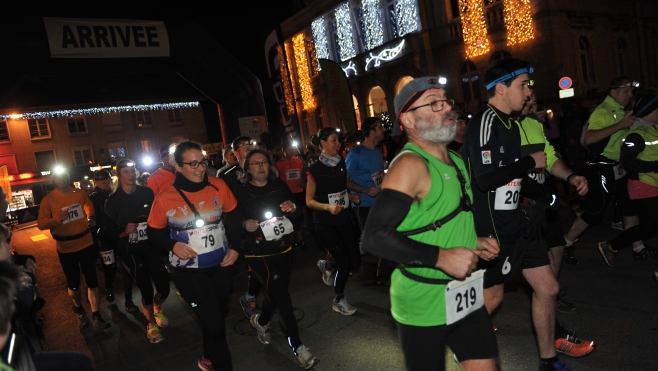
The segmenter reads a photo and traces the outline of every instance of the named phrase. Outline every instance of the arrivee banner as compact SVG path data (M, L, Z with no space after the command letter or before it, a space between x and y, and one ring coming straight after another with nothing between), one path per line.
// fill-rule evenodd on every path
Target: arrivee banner
M152 57L168 57L170 53L168 34L163 21L85 19L48 18L43 17L52 58L129 58Z

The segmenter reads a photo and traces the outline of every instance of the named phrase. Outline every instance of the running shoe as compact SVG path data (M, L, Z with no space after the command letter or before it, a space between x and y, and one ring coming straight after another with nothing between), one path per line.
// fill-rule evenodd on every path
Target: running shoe
M575 248L572 244L572 246L565 246L565 247L562 259L563 262L571 264L577 264L578 262L577 257L576 259L574 252Z
M645 261L649 260L656 259L658 258L658 249L653 248L644 246L646 247L639 252L633 252L633 256L635 261Z
M125 310L130 313L137 312L139 309L132 301L131 299L126 299L125 304Z
M100 314L101 313L97 313L92 316L92 321L93 327L97 330L104 330L109 328L110 327L110 323L108 323L104 320Z
M357 309L350 305L345 298L344 298L337 302L334 299L332 306L332 308L334 311L343 315L353 315L357 310Z
M594 341L580 339L571 335L567 334L563 337L561 337L556 340L555 343L556 352L565 354L565 355L576 358L585 356L590 353L595 349Z
M114 294L112 289L106 289L105 297L108 302L114 302L115 298L114 299Z
M164 315L162 310L161 309L158 313L154 313L155 319L156 322L159 327L166 327L169 325L169 321L167 317Z
M572 369L567 366L560 360L559 360L553 364L553 369L556 371L573 371L573 369ZM548 369L541 365L540 364L539 371L545 371Z
M149 329L147 324L147 337L151 343L158 343L164 340L164 338L160 331L160 329L158 325L157 324L155 325Z
M624 227L623 221L618 222L614 222L613 220L612 224L612 228L615 229L623 231L625 230Z
M251 324L257 331L259 341L266 345L271 343L271 337L269 332L270 328L269 324L264 326L260 325L258 322L260 314L254 314L250 319Z
M210 361L206 359L202 356L200 356L198 360L197 364L199 368L200 369L204 371L214 371L214 369Z
M328 261L326 260L318 260L317 265L318 269L321 271L322 275L322 278L321 276L323 282L326 286L333 287L334 283L333 276L333 271L329 269L328 268Z
M256 298L254 297L250 299L246 298L246 292L245 294L240 296L239 301L239 302L246 317L250 319L254 314L260 313L260 311L257 304Z
M615 252L610 248L609 243L608 241L603 241L598 243L598 249L604 260L608 266L613 267L615 266L614 261L615 256Z
M311 369L315 364L319 363L319 359L312 355L307 347L301 344L294 353L301 367L305 369Z
M86 315L84 308L82 307L81 306L79 310L74 306L73 307L73 312L78 316L79 322L79 327L81 330L89 326L89 321L87 316Z
M556 310L561 313L566 314L577 314L578 310L578 308L574 305L562 299L566 294L566 289L562 288L564 289L561 289L557 297L556 304Z

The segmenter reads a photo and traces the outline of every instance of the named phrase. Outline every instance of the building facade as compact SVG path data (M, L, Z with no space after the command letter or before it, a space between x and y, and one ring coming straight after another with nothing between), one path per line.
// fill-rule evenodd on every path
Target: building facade
M340 64L347 76L351 87L357 123L369 116L387 115L394 121L393 98L403 85L415 77L440 75L448 78L448 96L454 97L461 109L473 113L487 101L482 77L493 60L512 57L530 61L535 68L532 78L535 82L534 90L538 99L557 112L560 102L558 81L564 76L572 79L573 100L590 108L603 99L610 80L619 75L627 75L644 86L658 86L658 2L638 0L602 0L594 3L582 0L339 0L308 0L307 7L280 25L287 65L281 75L289 74L289 112L296 112L304 140L323 126L343 126L327 94L317 63L318 58L330 59Z

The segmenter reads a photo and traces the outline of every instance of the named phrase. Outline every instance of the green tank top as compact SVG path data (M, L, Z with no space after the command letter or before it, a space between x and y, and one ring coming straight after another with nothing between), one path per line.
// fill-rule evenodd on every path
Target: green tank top
M407 143L400 154L411 152L423 158L427 164L431 178L432 184L430 191L422 200L413 202L407 215L397 229L399 231L407 231L423 227L446 216L460 205L461 189L455 167L445 164L413 144ZM391 302L391 311L395 320L403 324L424 327L442 325L446 323L445 308L445 285L422 283L406 277L397 269L392 273L390 290ZM472 212L462 212L439 229L409 236L413 240L443 248L466 247L476 250L477 240ZM406 267L409 272L422 277L437 279L454 279L438 269L427 267ZM451 153L451 158L466 180L466 191L471 201L473 197L467 172L463 161L458 155Z
M648 126L640 125L632 128L626 136L635 133L639 134L645 141L645 146L643 151L637 155L637 159L645 161L656 161L658 158L658 126ZM658 173L652 172L647 173L639 173L639 180L644 183L658 188Z

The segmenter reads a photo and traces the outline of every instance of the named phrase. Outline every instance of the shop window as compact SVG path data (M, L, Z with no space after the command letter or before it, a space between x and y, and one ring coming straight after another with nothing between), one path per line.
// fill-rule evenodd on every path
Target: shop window
M480 91L479 76L477 73L477 67L473 62L469 61L465 61L462 65L460 69L460 77L459 75L461 89L462 93L462 98L464 102L473 102L471 101L479 102L481 98L480 97Z
M120 113L107 113L102 115L102 119L105 132L115 132L122 131L122 122Z
M135 120L138 127L142 128L146 128L153 127L154 125L152 114L150 111L137 111L139 112L135 112Z
M71 118L67 118L67 124L69 133L73 135L78 134L87 133L87 128L86 121L84 117L75 117Z
M89 165L94 163L93 159L92 148L91 146L77 146L72 148L74 161L74 166L80 166Z
M158 146L158 142L156 138L146 138L141 140L140 141L140 145L143 152L158 152L159 150Z
M375 117L379 117L382 112L388 112L386 97L384 90L378 86L374 86L370 91L368 99L369 101L369 110L370 116Z
M51 134L48 121L45 117L40 119L28 119L28 126L31 139L42 139L51 138Z
M125 142L121 141L122 142L112 142L107 144L109 152L110 160L114 162L118 161L127 157L126 148Z
M180 109L171 109L166 111L167 112L168 120L170 126L179 126L184 124L183 119L182 110Z
M10 141L10 138L9 134L7 121L0 121L0 142L6 142Z

